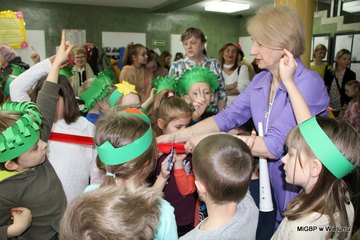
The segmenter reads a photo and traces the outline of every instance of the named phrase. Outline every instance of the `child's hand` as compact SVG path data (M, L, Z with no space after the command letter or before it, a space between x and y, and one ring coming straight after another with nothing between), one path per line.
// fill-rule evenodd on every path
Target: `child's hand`
M30 56L34 64L38 63L39 61L40 63L40 56L37 51L36 51L34 47L31 46L32 52L31 56Z
M57 66L61 66L67 59L73 46L69 41L65 41L65 30L62 30L62 35L61 42L57 50L57 52L53 64Z
M193 118L191 118L195 121L198 121L202 115L205 111L208 106L206 104L205 97L203 93L202 93L199 88L197 91L197 95L195 101L192 103L194 108Z
M98 104L99 112L102 113L106 113L110 110L110 106L107 100L105 98L104 100L98 101L97 106Z
M162 178L167 179L170 177L170 173L172 169L174 164L174 159L170 164L170 166L168 163L169 160L172 156L172 154L169 154L162 163L161 172L160 174ZM169 171L168 168L168 164L169 165Z
M279 70L279 72L281 79L283 82L285 84L289 82L293 82L294 80L294 76L296 69L298 65L295 60L291 52L290 52L286 49L284 49L284 51L285 55L280 59Z
M8 227L7 234L8 238L10 238L15 237L20 235L27 229L28 229L31 224L32 219L32 215L30 210L26 208L22 207L19 207L11 209L11 213L13 220L13 224Z
M148 98L151 103L153 103L155 98L156 92L157 91L156 88L152 88L150 92L149 98Z
M174 162L175 166L175 169L181 169L185 166L183 166L183 161L186 157L188 155L184 154L179 154L175 153L174 155L175 163Z

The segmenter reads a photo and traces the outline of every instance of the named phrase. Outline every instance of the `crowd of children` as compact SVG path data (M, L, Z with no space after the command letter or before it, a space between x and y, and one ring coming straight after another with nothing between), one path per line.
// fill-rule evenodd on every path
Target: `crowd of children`
M2 82L0 102L0 239L167 239L261 239L265 236L277 239L350 239L352 233L358 230L358 191L356 187L360 162L360 150L356 145L360 139L359 82L355 80L343 82L346 96L351 99L344 106L338 120L314 116L325 107L328 96L312 105L297 78L298 71L305 68L297 58L301 50L268 48L275 52L279 62L272 61L277 71L268 70L259 60L259 66L274 74L273 83L266 88L269 92L269 115L279 89L287 94L284 106L292 115L294 124L282 137L284 141L281 161L276 163L293 195L283 209L277 209L278 226L273 215L268 232L260 233L258 224L264 221L249 188L256 164L252 156L277 157L270 151L258 151L267 142L253 132L247 136L218 132L245 120L242 110L253 113L248 108L236 109L236 105L253 99L249 89L263 89L258 77L252 82L246 78L246 92L216 117L207 118L224 109L226 96L222 75L226 64L234 71L241 65L236 61L230 61L238 58L236 44L226 44L220 52L222 67L217 60L207 57L204 51L205 35L198 28L188 28L181 38L187 55L170 66L171 54L165 51L158 59L155 53L140 44L130 43L126 49L122 68L119 76L108 70L94 75L87 60L86 47L74 47L66 40L64 30L56 55L38 62L30 69L16 57L15 52L7 46L0 46L0 62ZM253 32L255 55L262 54L267 46L261 46L258 32ZM258 14L284 14L289 8L271 7ZM319 63L323 57L323 49L319 47L314 53ZM229 112L244 119L232 119L224 114ZM266 124L273 125L272 119L265 115ZM274 201L282 201L275 192ZM266 78L268 71L264 71L260 77ZM318 87L323 87L326 93L325 84L319 82ZM218 124L220 116L227 122ZM69 67L68 62L73 62L75 67ZM307 76L315 76L313 72Z

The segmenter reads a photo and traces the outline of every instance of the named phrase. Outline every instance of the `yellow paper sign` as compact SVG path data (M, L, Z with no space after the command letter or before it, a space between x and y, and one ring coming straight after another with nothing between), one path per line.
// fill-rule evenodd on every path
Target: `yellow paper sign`
M6 44L10 46L12 48L27 48L28 44L26 40L25 26L23 13L21 12L15 12L7 10L8 11L4 11L0 12L0 44Z

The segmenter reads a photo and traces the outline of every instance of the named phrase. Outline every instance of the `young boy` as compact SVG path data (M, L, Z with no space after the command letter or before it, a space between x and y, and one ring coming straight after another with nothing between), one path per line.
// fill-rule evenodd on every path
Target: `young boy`
M161 194L160 192L147 187L139 187L132 189L122 186L105 186L77 197L70 205L67 209L61 222L60 229L60 240L70 240L75 239L79 240L104 239L140 239L149 240L154 238L155 231L159 222Z
M184 72L176 83L177 85L178 94L183 97L185 101L193 107L193 113L192 118L193 122L197 122L204 118L205 112L211 112L209 108L210 104L214 101L214 93L217 89L219 87L219 83L217 77L214 72L210 71L208 68L199 66L200 67L195 67L190 70Z
M258 220L258 210L248 190L250 179L252 172L252 163L253 161L250 148L244 142L237 138L226 134L217 134L205 138L197 145L193 153L193 169L195 176L195 183L199 196L206 204L208 213L208 217L187 234L181 238L181 240L200 239L220 239L224 240L245 239L255 239Z
M66 197L60 181L46 156L46 150L47 142L55 115L59 91L58 80L58 72L61 65L66 59L72 47L71 44L65 44L65 34L63 31L62 40L48 76L38 96L37 102L38 108L33 102L8 102L0 107L0 239L6 239L16 237L23 239L33 239L42 240L57 239L60 219L66 208Z

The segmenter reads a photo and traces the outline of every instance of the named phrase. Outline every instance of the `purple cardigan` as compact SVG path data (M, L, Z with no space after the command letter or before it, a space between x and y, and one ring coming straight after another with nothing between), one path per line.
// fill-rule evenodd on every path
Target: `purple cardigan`
M279 159L282 155L286 137L290 130L297 125L291 103L284 85L281 83L276 93L273 105L268 122L268 131L265 133L267 119L266 121L265 115L268 109L268 101L272 77L270 71L263 71L256 75L250 85L237 97L233 103L214 117L218 127L222 131L227 131L244 123L252 117L256 128L258 128L257 123L262 121L264 130L264 140L267 147L272 155ZM308 105L313 115L321 113L326 114L329 103L329 97L323 80L316 72L306 69L300 59L296 59L298 66L295 73L295 83Z

